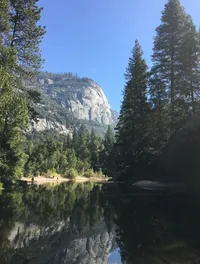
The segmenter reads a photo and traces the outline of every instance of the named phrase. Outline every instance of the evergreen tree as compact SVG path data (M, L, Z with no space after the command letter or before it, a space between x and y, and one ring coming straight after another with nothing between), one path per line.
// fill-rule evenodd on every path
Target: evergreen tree
M26 89L24 84L25 76L27 80L30 72L35 74L40 66L40 57L39 44L44 33L44 29L37 25L40 18L41 9L36 6L37 1L25 0L27 1L15 0L10 1L6 0L4 1L0 1L0 109L0 171L1 177L6 177L10 178L22 176L24 164L27 157L24 153L23 148L23 135L29 124L29 114L33 115L33 109L30 101L34 102L38 101L38 93Z
M155 38L153 51L154 51L152 58L154 63L153 68L158 77L162 81L165 86L165 90L168 95L170 109L170 124L171 134L175 131L180 127L180 123L183 119L188 113L183 96L182 96L185 92L183 82L182 70L185 66L185 63L183 61L183 47L185 44L185 40L186 26L187 16L183 8L178 0L168 0L168 2L165 6L163 13L162 12L161 24L156 30L157 34Z
M32 76L33 72L35 74L41 66L42 61L39 46L43 36L45 32L45 28L41 27L38 23L40 19L41 15L42 8L39 8L37 4L39 0L24 0L26 1L18 0L10 0L10 26L9 43L10 47L15 47L19 61L19 65L23 67L23 70L27 72Z
M18 177L22 176L23 171L23 167L26 157L23 151L23 137L22 133L27 127L29 122L28 113L27 103L26 99L23 94L16 91L12 88L16 79L10 74L10 69L16 64L16 60L15 51L13 48L6 48L2 46L0 48L0 54L2 55L0 59L0 173L1 177L5 177L9 178Z
M79 144L78 140L78 136L76 128L73 130L72 143L73 149L74 149L76 153L78 150Z
M149 90L150 100L152 104L151 116L149 124L149 145L151 154L154 156L160 155L163 149L173 134L183 126L183 123L190 114L196 115L196 110L199 91L199 45L198 34L190 16L186 14L183 8L178 0L168 0L168 2L165 6L163 13L162 12L161 24L156 30L157 34L154 43L153 64L149 85Z
M89 146L90 154L91 159L90 157L91 167L93 168L94 172L96 172L100 169L99 160L99 145L98 138L95 134L94 130L92 129L90 136L90 142Z
M38 25L40 19L42 8L39 8L37 5L38 0L28 0L24 1L18 0L9 0L11 1L6 0L0 7L0 14L2 13L1 19L1 23L0 28L6 29L6 33L1 34L0 39L3 45L8 48L14 48L16 52L17 58L17 62L14 66L14 69L10 69L10 72L15 73L15 82L13 83L15 90L22 90L23 93L26 94L30 118L36 121L38 115L35 109L34 105L40 102L41 98L39 92L31 90L30 87L27 90L27 85L34 82L35 86L36 84L33 78L37 75L42 63L42 61L39 46L45 32L45 28Z
M154 72L154 69L151 70L149 81L149 101L151 104L151 110L149 111L148 128L148 150L151 157L153 161L158 155L160 155L162 150L169 138L170 134L169 128L170 124L168 106L169 102L169 98L168 98L164 81L160 79L158 75Z
M67 134L66 138L64 142L64 148L71 148L72 146L72 138L70 134ZM74 143L75 141L76 138L75 139L74 137ZM75 137L76 137L76 135L74 134Z
M103 143L104 148L101 153L101 158L102 169L105 174L109 176L111 176L114 168L114 155L113 151L115 138L114 140L114 134L112 129L110 125L109 125L104 138Z
M67 152L67 158L68 164L68 168L74 168L72 169L76 168L77 162L77 157L75 151L73 149L69 149Z
M68 165L67 155L67 151L63 151L60 155L59 160L58 158L58 163L57 172L61 174L62 175L66 175L66 173L68 169L69 163Z
M113 151L114 141L114 134L112 129L110 125L109 125L105 135L103 143L104 143L104 148L106 152L108 155Z
M57 165L57 161L59 160L59 153L60 155L58 148L58 144L51 136L50 138L46 139L45 145L46 147L45 151L46 163L46 168L44 170L46 173L48 170L52 170L56 169Z
M90 154L88 146L89 146L89 135L87 130L84 125L82 125L79 131L78 142L78 147L76 151L76 154L79 159L88 162L90 161Z
M132 52L132 56L129 60L128 68L125 75L127 82L124 91L124 95L119 118L119 121L116 128L116 150L118 153L118 158L117 162L119 166L118 170L127 174L132 172L134 166L140 166L145 156L143 156L146 142L146 114L148 109L147 96L147 66L145 60L142 58L143 54L141 47L136 39L135 44Z
M9 28L9 0L0 0L0 44L1 46L5 38L6 34L7 32L8 34Z
M190 15L188 15L185 24L185 30L183 40L181 53L181 57L182 65L181 63L182 71L181 70L182 78L182 84L181 95L184 99L187 105L187 108L188 112L192 109L191 113L192 115L196 115L196 110L198 97L200 90L199 81L200 71L199 67L200 57L200 51L199 44L198 33Z

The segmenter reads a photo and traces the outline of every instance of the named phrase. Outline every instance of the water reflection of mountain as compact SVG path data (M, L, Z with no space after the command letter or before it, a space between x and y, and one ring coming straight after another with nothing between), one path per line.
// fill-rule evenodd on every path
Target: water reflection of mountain
M104 222L104 209L100 206L99 197L101 186L90 185L65 185L54 188L34 187L37 189L29 189L25 192L18 192L8 193L1 196L0 203L1 208L10 209L5 212L1 211L1 227L6 231L1 233L0 238L0 263L41 264L67 263L86 264L107 264L110 252L113 246L114 236L113 228L108 228L108 224Z
M133 264L195 264L200 263L200 203L186 194L177 194L143 191L134 189L130 186L110 184L104 186L92 184L65 184L54 187L38 187L34 186L21 190L3 193L0 197L0 264L99 264Z
M16 223L10 234L9 239L12 247L16 249L17 253L21 257L20 264L23 258L24 261L29 259L29 264L44 263L62 263L93 264L97 263L102 264L107 264L114 236L112 232L108 233L107 229L103 220L97 222L93 227L85 226L81 232L77 231L76 227L71 228L70 223L63 224L63 221L47 228L42 228L38 226L31 225L26 227L24 224Z

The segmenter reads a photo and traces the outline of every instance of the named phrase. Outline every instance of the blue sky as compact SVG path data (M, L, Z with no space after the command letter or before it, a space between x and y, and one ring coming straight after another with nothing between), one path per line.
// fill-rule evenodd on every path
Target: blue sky
M45 60L44 70L55 72L72 72L82 76L94 79L103 89L112 108L119 110L122 98L122 92L124 85L124 74L134 41L137 37L143 48L144 56L150 66L150 57L152 50L153 36L155 36L155 29L160 23L161 12L167 0L55 0L40 0L39 4L44 7L42 15L41 23L47 26L47 32L41 46L43 56ZM191 14L196 25L200 27L200 0L181 0L181 4L185 7L186 12Z

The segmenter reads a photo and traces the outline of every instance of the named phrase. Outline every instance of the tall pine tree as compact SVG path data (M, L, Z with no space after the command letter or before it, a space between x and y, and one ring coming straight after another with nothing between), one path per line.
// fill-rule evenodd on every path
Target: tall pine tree
M169 99L167 95L166 88L164 81L159 78L159 75L154 72L154 69L151 70L149 81L149 91L148 89L149 95L149 101L151 104L151 109L149 113L148 128L149 131L148 136L148 140L149 152L151 155L152 161L156 159L158 155L160 155L162 150L169 138L170 133L169 128L170 124L169 115L169 108L168 110Z
M90 159L91 167L93 168L94 172L97 172L98 171L100 167L99 162L99 139L95 134L94 130L92 129L90 136L89 147L90 155Z
M8 45L15 48L17 52L19 64L26 73L33 74L37 73L38 69L40 69L42 61L39 46L45 32L45 28L38 25L41 15L42 8L39 8L37 4L39 0L24 0L26 1L18 0L10 0L10 29L9 40Z
M116 142L115 146L117 154L117 158L116 161L118 165L117 168L118 172L122 173L127 175L128 178L133 171L133 169L139 169L146 158L145 154L146 142L146 131L147 133L146 120L148 107L147 98L147 66L145 61L143 58L143 53L140 44L136 39L135 45L132 51L132 55L129 59L128 67L125 75L127 82L124 91L124 95L119 118L119 121L116 128Z
M197 65L198 61L198 44L196 31L191 19L186 13L178 0L168 0L168 2L165 6L163 13L162 12L161 25L156 30L157 34L154 41L153 56L152 55L153 63L153 69L157 76L163 83L165 87L165 91L168 96L168 103L170 123L170 134L172 134L180 128L185 119L190 113L190 104L192 108L193 114L195 114L195 102L194 95Z
M106 175L111 176L113 171L114 165L114 157L115 159L114 150L114 144L115 140L114 136L114 132L110 125L109 125L104 138L103 142L104 148L101 153L100 158L102 166L102 169L105 174Z
M36 6L37 1L27 0L23 1L19 0L0 0L0 109L0 171L1 177L20 177L23 173L23 166L26 158L23 151L23 135L29 123L29 114L32 108L30 102L37 99L38 94L26 89L24 84L25 76L28 77L30 73L36 73L41 61L40 56L39 45L45 30L37 25L40 18L41 9Z
M197 114L197 103L199 95L200 90L199 81L200 72L199 65L200 59L199 38L198 33L190 15L188 15L185 24L185 30L180 54L181 56L181 64L182 84L181 95L182 97L185 101L187 107L187 111L194 116Z
M1 44L0 47L0 177L2 178L6 177L11 179L15 177L20 177L23 173L23 166L25 162L26 156L23 152L23 131L27 128L29 121L28 114L27 101L25 96L18 91L12 89L15 83L15 78L10 72L14 67L17 63L16 52L14 48L8 48Z

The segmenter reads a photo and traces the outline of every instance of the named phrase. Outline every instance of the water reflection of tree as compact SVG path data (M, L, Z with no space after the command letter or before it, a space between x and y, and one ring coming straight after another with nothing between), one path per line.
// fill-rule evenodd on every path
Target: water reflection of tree
M14 249L12 244L9 239L10 233L16 223L22 223L28 227L32 225L39 227L41 233L45 231L46 239L45 237L43 243L52 243L52 240L59 240L60 233L56 234L52 233L52 230L57 229L62 222L63 232L67 232L69 241L75 237L79 237L80 232L86 232L101 219L103 219L104 210L99 203L99 196L101 188L101 185L96 185L92 183L84 184L65 184L52 187L37 186L33 186L24 190L16 190L12 192L4 192L0 197L0 226L1 230L0 235L0 263L26 263L25 261L29 259L29 254L36 254L39 249L39 245L34 241L30 241L30 248L32 247L31 251L25 251L25 249ZM18 240L13 243L19 243L24 237L20 238L20 234L14 238Z
M39 259L45 263L72 263L70 259L66 262L66 248L70 246L70 250L75 252L76 241L82 242L85 239L94 242L100 240L99 235L104 234L109 230L113 235L113 227L116 226L117 238L122 257L123 263L146 263L150 264L177 263L198 263L200 244L199 236L200 226L200 206L185 195L150 195L146 193L137 193L126 186L107 185L103 187L92 183L86 184L78 184L77 183L60 185L52 187L35 186L25 189L17 190L10 192L4 192L0 197L0 263L3 264L24 264L30 259L29 264L36 263L33 259L37 257L37 262ZM9 239L12 230L16 228L16 223L23 223L22 232L15 236L15 240ZM28 233L34 231L39 232L38 237L33 237ZM103 246L103 240L98 246L103 249L105 254L102 258L108 253ZM40 257L39 253L46 244ZM81 257L77 263L83 263ZM116 248L116 243L111 245ZM88 244L87 251L91 245ZM20 247L21 243L25 246Z
M199 251L200 247L199 233L200 229L200 206L196 204L186 196L178 195L155 195L144 193L130 195L126 195L127 191L121 189L113 192L117 192L117 195L108 195L111 207L115 215L114 222L117 227L117 235L118 245L120 249L123 263L144 263L153 264L157 263L161 264L168 263L199 263L200 257Z

